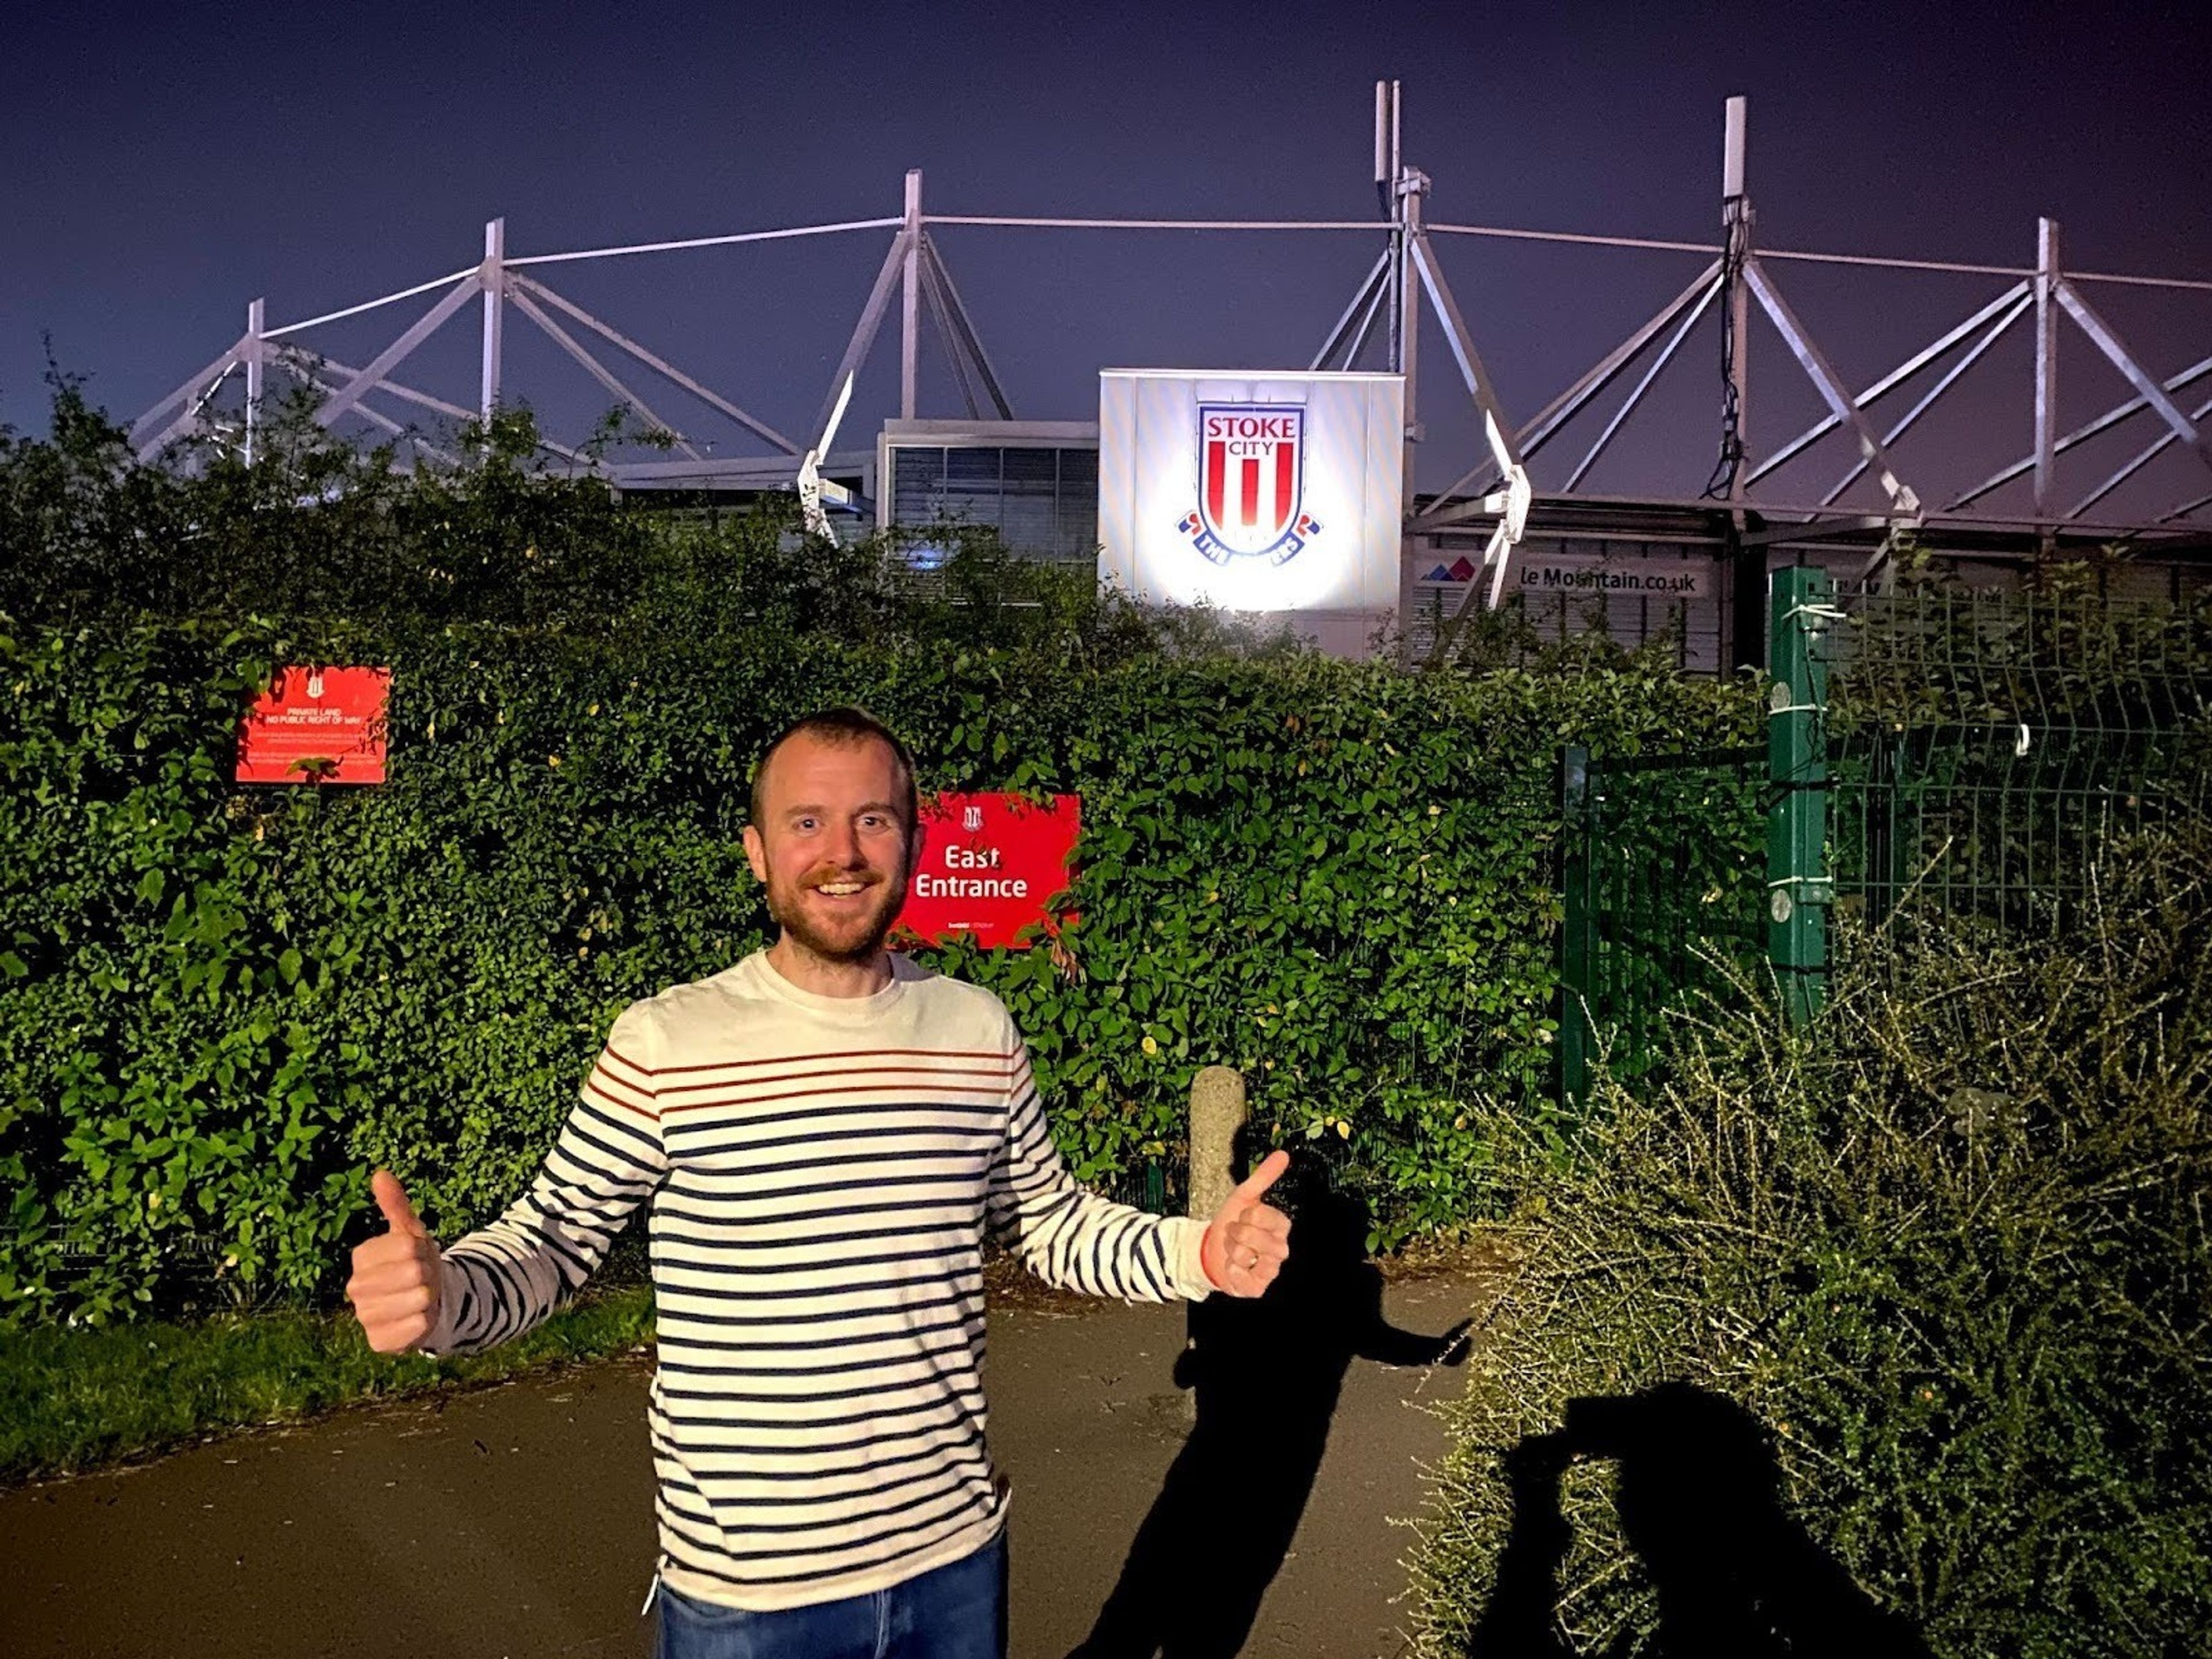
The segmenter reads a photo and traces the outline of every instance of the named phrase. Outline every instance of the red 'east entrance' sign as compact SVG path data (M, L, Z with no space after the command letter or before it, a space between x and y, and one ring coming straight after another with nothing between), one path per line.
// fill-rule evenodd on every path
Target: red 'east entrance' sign
M241 783L382 783L386 776L387 706L392 670L387 668L291 666L280 670L273 684L249 708L240 726L236 781Z
M1062 919L1048 913L1048 902L1072 882L1069 864L1079 833L1080 797L1060 794L1042 804L1012 793L945 793L921 808L927 837L899 921L900 927L936 944L964 933L987 947L1026 948L1032 939L1019 937L1023 929L1042 924L1049 931Z

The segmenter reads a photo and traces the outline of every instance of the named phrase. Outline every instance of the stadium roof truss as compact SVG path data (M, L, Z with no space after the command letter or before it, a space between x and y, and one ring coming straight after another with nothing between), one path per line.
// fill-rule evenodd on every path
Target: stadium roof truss
M1495 606L1530 517L1595 507L1721 515L1743 545L1859 535L1877 565L1900 532L1934 528L2033 546L2096 538L2203 545L2212 501L2212 401L2191 397L2212 374L2212 356L2162 376L2146 367L2089 298L2088 289L2111 284L2212 295L2212 281L2069 270L2061 264L2059 224L2043 219L2033 267L1759 248L1745 175L1745 99L1726 104L1720 242L1714 244L1425 221L1429 176L1403 161L1398 82L1376 86L1374 161L1380 221L1089 218L925 214L920 171L908 172L898 216L516 257L507 253L503 219L488 222L480 261L396 293L272 327L256 298L241 336L136 420L131 442L149 461L204 434L220 392L242 376L245 410L231 437L252 454L271 368L319 394L314 417L327 428L349 416L422 455L457 465L402 408L462 423L487 417L501 404L507 312L516 312L681 459L622 462L544 438L548 453L624 489L795 488L817 529L850 493L822 476L854 383L898 301L900 417L915 419L924 313L971 419L1012 420L1013 408L931 228L1335 234L1380 236L1378 254L1309 368L1352 368L1373 352L1407 381L1407 532L1488 531L1483 579L1468 588ZM888 231L890 242L809 432L794 438L561 293L550 278L561 264ZM1504 409L1437 250L1444 238L1489 239L1711 256L1694 280L1533 415L1516 423ZM1996 290L1952 328L1856 392L1845 383L1784 295L1777 270L1791 263L1986 276ZM1717 313L1723 354L1717 468L1696 498L1623 501L1579 489L1704 317ZM1931 508L1893 453L1901 439L2009 331L2022 325L2033 333L2033 446L2029 453ZM1411 491L1425 313L1439 329L1456 396L1471 398L1484 445L1449 489L1418 500ZM1743 412L1750 398L1748 330L1756 307L1828 412L1754 462L1744 446ZM395 378L422 342L472 307L480 319L481 367L477 404L471 410ZM2057 390L2062 323L2070 324L2135 392L2069 432L2058 430ZM2201 461L2199 492L2122 523L2090 516L2113 492L2177 445ZM428 295L429 306L365 363L339 362L308 343L319 329ZM2087 491L2066 501L2057 480L2060 457L2148 414L2155 434ZM715 458L647 401L641 385L680 393L742 429L766 455ZM1856 457L1817 501L1776 500L1756 487L1838 431ZM1632 383L1559 482L1539 491L1529 466L1623 380ZM2021 477L2032 480L2032 514L1991 515L1980 504ZM1842 498L1870 477L1880 495L1852 507ZM1905 390L1934 375L1900 415Z

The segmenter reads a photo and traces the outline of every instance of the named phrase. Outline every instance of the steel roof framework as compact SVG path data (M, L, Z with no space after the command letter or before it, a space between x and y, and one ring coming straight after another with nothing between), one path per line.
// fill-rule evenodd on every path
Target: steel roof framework
M1352 368L1378 346L1385 368L1407 377L1407 531L1489 528L1484 581L1469 585L1495 605L1530 511L1611 501L1578 489L1706 314L1721 316L1724 391L1718 424L1720 464L1703 497L1648 503L1656 509L1705 508L1726 516L1747 544L1861 531L1878 538L1876 559L1899 531L1933 527L2048 545L2056 538L2199 539L2212 525L2212 399L2186 406L2184 395L2212 375L2212 355L2163 377L2148 369L2088 297L2093 286L2122 285L2212 295L2212 280L2069 270L2060 261L2060 226L2040 221L2036 264L2027 267L1758 247L1745 170L1746 100L1727 101L1720 242L1717 244L1425 221L1429 176L1403 161L1398 82L1376 85L1375 173L1382 220L1091 219L924 213L921 171L908 172L898 216L512 257L501 219L488 222L479 262L367 301L271 327L261 298L249 303L245 332L133 422L131 443L149 461L204 431L223 388L242 376L245 408L234 439L252 455L272 367L320 394L314 418L328 428L349 416L445 465L455 458L382 405L397 404L460 423L489 416L505 397L505 327L510 307L682 457L682 461L615 462L546 438L548 453L629 489L729 483L799 489L817 527L846 493L820 476L854 381L898 299L899 416L915 419L925 313L969 417L1012 419L1012 406L931 228L1377 235L1383 246L1310 368ZM553 288L550 266L889 230L891 240L804 444ZM1516 425L1502 405L1437 248L1445 236L1710 255L1696 278L1534 415ZM1854 392L1785 298L1775 269L1791 263L1984 276L2002 285L1956 325ZM2009 331L2024 324L2034 332L2032 450L1931 512L1893 453L1898 444ZM1421 437L1421 322L1425 311L1438 327L1460 392L1473 400L1484 449L1445 492L1418 502L1412 493L1414 447ZM1779 335L1828 413L1754 462L1744 445L1750 392L1748 328L1753 306ZM482 340L477 406L471 410L394 378L410 356L474 302ZM2063 434L2057 416L2062 322L2069 324L2132 386L2134 396ZM2177 445L2198 459L2206 489L2144 519L2098 521L2090 511ZM714 459L649 402L634 378L641 370L735 425L769 455ZM301 337L429 295L431 304L364 364L339 362ZM2159 430L2124 462L2069 503L2057 484L2060 457L2147 414ZM1753 487L1838 431L1848 436L1856 458L1817 501L1776 501ZM1539 494L1528 465L1633 370L1637 376L1562 483ZM2027 518L1992 516L1978 504L2022 477L2032 477L2033 509ZM1941 366L1911 407L1878 428L1875 410ZM1869 477L1881 495L1865 508L1838 504Z

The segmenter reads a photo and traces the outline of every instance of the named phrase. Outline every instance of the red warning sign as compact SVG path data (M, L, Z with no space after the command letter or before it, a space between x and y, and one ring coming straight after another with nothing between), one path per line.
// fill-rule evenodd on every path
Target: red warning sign
M236 781L241 783L382 783L386 776L387 708L392 672L389 668L290 666L279 670L274 682L248 708L240 727Z
M1038 936L1022 937L1024 929L1052 930L1069 917L1051 913L1048 903L1073 880L1069 866L1080 830L1080 797L1061 794L1040 802L1016 793L945 793L924 805L921 815L927 834L898 926L934 944L964 933L987 947L1027 948Z

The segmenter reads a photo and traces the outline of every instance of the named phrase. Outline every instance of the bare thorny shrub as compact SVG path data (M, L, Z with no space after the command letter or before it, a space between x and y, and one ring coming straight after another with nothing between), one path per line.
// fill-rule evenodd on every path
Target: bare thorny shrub
M1846 924L1831 1005L1812 1031L1793 1033L1758 986L1692 1024L1665 1087L1644 1102L1601 1085L1583 1140L1562 1158L1498 1107L1488 1123L1522 1267L1483 1345L1416 1562L1418 1634L1427 1654L1482 1650L1481 1622L1514 1516L1508 1452L1559 1429L1571 1397L1627 1395L1666 1380L1692 1384L1746 1408L1771 1448L1783 1508L1876 1604L1910 1618L1936 1654L2169 1654L2203 1639L2212 1610L2212 1243L2204 1208L2212 1163L2212 831L2200 823L2110 850L2077 933L2060 941L1996 938L1962 917L1899 915L1876 931ZM1559 1491L1573 1536L1559 1573L1553 1643L1577 1653L1650 1651L1661 1613L1650 1572L1622 1535L1613 1463L1585 1456L1567 1468Z

